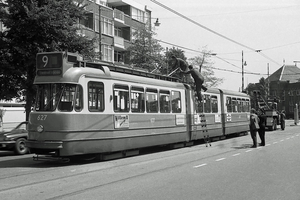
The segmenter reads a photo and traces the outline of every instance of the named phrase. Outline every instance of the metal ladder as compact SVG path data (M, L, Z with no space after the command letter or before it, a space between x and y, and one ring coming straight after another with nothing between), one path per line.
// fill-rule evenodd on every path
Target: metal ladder
M200 114L201 122L202 130L204 141L206 145L207 148L209 144L210 147L211 145L210 139L207 127L206 118L205 114L201 113L203 114Z

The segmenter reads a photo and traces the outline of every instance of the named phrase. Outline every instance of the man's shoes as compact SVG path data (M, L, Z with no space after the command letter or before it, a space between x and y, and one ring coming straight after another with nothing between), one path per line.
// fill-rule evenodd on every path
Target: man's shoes
M261 146L265 146L265 144L263 143L258 144Z
M256 147L258 146L255 145L251 146L251 148L258 148Z

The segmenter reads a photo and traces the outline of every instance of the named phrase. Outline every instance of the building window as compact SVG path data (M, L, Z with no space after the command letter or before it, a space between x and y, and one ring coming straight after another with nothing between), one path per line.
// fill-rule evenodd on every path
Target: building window
M98 111L104 111L104 86L102 82L89 82L88 85L88 90L89 106L89 110L93 112Z
M113 90L114 102L114 111L117 112L129 112L130 105L129 102L129 87L124 85L115 85Z
M99 33L100 29L100 26L99 15L95 15L95 32Z
M113 27L112 20L110 19L106 19L108 18L101 17L101 33L104 34L112 36L113 34Z
M85 19L80 20L80 24L84 25L85 27L93 30L93 13L88 13L86 14L85 15Z
M133 7L132 8L132 18L141 22L145 22L145 16L144 11L142 11Z
M124 53L123 52L115 51L114 52L114 61L117 62L124 62Z
M101 46L102 56L102 60L105 61L112 62L112 53L113 51L111 46L109 45L103 45Z
M115 36L120 37L124 38L123 37L122 29L117 27L115 27L114 32Z

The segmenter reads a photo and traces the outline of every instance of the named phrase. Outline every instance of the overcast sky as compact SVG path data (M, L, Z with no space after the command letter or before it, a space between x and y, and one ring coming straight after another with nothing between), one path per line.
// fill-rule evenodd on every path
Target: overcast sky
M241 73L235 73L242 71L242 51L246 62L244 80L245 88L250 83L256 83L262 77L267 77L269 63L270 75L284 65L284 61L286 65L295 65L294 61L300 61L300 0L158 0L156 1L166 6L205 27L201 27L181 17L149 0L134 0L151 8L153 18L159 18L160 26L154 28L157 34L156 38L165 42L180 46L197 51L201 51L203 47L217 54L217 57L212 57L213 66L223 70L215 70L215 75L220 78L225 78L224 83L218 87L225 89L229 89L238 91L242 84L242 77ZM197 56L196 52L190 51L185 49L185 55L189 58ZM172 45L168 45L161 43L163 47L172 47ZM259 49L261 53L254 51ZM152 19L154 23L156 19ZM224 70L234 71L229 72Z

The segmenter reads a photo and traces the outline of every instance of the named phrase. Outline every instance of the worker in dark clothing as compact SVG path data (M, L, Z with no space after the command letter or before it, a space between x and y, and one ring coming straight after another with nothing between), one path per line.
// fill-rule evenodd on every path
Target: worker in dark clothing
M173 54L171 57L172 59L171 64L174 70L174 68L176 69L172 72L176 72L179 69L180 72L187 72L188 70L188 63L182 59L180 58L176 58ZM192 83L193 82L191 77L189 76L191 75L184 75L180 77L182 82L188 83ZM179 75L178 73L177 75Z
M258 111L259 125L258 133L261 140L261 144L259 145L264 146L265 146L265 128L266 118L265 113L263 109L259 109Z
M249 126L250 130L251 137L253 141L253 145L252 148L256 148L257 146L257 139L256 134L257 136L257 129L258 131L260 127L259 126L259 119L257 115L256 114L256 110L252 108L251 110Z
M284 130L285 128L285 118L286 120L285 110L281 110L283 111L280 113L280 121L281 129Z
M204 77L201 74L198 69L193 68L193 66L191 65L188 66L189 70L190 71L184 72L183 73L187 74L191 74L192 78L193 77L196 87L197 96L199 101L202 101L201 89L203 89L205 91L208 89L204 86L203 85L204 81Z
M188 64L183 59L179 58L177 58L173 55L171 56L172 60L172 65L175 69L175 67L180 69L182 71L186 72L188 69Z

